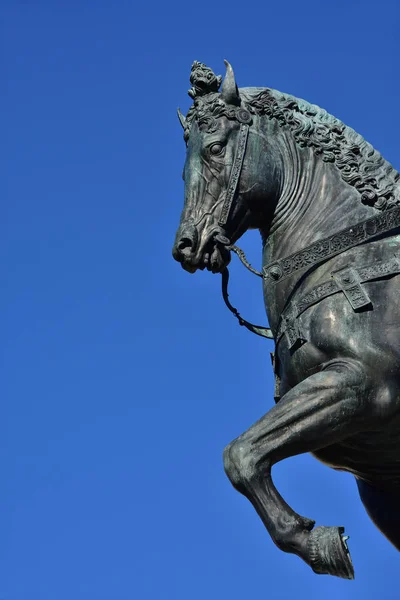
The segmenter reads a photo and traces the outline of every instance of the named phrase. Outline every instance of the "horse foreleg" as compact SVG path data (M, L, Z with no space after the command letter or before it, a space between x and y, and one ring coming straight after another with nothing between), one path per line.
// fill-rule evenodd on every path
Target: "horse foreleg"
M379 393L368 383L369 379L361 364L355 361L336 360L326 364L321 371L311 376L293 388L261 419L247 431L227 446L224 452L224 462L225 470L234 487L251 501L277 546L284 551L297 554L311 566L315 572L335 575L346 578L353 578L354 572L345 543L341 536L344 528L318 527L313 530L314 522L295 513L287 504L274 487L271 476L272 465L285 458L302 453L313 451L337 442L358 432L376 426L376 419L385 412L379 404ZM382 391L382 399L388 400Z

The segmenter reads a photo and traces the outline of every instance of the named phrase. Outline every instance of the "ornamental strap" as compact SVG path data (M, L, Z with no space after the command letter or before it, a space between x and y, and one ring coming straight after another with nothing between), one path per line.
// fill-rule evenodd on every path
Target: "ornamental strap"
M241 122L238 134L238 138L234 161L230 176L230 178L223 207L222 208L219 223L220 226L225 226L227 222L236 191L242 168L244 159L248 135L249 129L249 125Z
M390 231L400 226L400 207L396 206L362 222L342 230L322 240L318 241L299 251L268 266L263 268L264 277L272 283L278 283L296 272L305 268L310 268L323 262L349 249L374 238L382 234Z
M306 342L300 331L297 319L305 310L332 295L340 292L344 293L353 309L357 311L372 305L366 290L360 284L399 274L400 270L400 260L395 256L388 260L361 267L347 267L331 273L331 279L313 287L299 298L291 301L281 316L276 335L276 344L284 333L291 350L302 341Z

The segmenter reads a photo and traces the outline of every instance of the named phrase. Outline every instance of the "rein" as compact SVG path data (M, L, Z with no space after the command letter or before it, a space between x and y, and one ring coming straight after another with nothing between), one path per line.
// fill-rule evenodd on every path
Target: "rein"
M224 301L227 307L238 320L240 325L245 327L250 331L255 334L268 339L275 339L271 329L255 325L242 318L238 311L230 302L228 298L228 292L229 272L226 266L222 273L222 293ZM227 248L234 252L239 258L246 268L254 274L262 278L263 278L263 274L252 267L247 260L244 252L236 246L231 246Z

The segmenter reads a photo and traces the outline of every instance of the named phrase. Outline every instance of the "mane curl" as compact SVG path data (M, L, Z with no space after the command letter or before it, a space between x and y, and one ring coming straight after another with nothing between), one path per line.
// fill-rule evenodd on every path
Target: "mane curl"
M290 130L300 147L309 147L326 162L334 163L339 170L343 180L358 190L362 202L383 211L400 204L400 189L398 185L400 174L362 136L323 109L304 100L267 88L253 92L248 88L240 91L243 104L250 113L277 120L280 126L287 126ZM184 137L187 143L192 122L196 119L200 128L204 128L208 131L213 131L217 128L216 118L223 116L235 120L235 109L223 102L218 91L195 99L187 115Z

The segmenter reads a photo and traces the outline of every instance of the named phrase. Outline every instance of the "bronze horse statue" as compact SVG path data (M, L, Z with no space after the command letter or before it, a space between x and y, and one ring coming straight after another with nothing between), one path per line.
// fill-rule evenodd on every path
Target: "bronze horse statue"
M398 302L400 290L400 174L359 134L316 105L268 88L237 88L232 68L227 61L224 81L201 62L192 66L190 96L195 100L186 117L178 110L188 150L184 169L185 202L173 250L173 256L190 274L199 269L225 274L235 242L249 229L260 229L263 245L263 285L266 310L271 330L263 333L275 340L274 367L278 390L275 407L224 450L224 470L235 488L250 500L276 545L283 551L297 554L317 573L352 579L355 575L342 527L314 527L314 521L296 513L278 493L271 476L272 465L288 457L309 451L327 466L354 474L362 502L374 523L396 548L400 550L400 312Z

